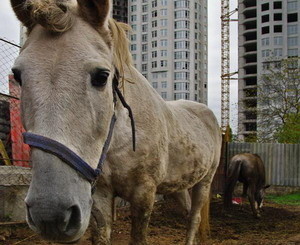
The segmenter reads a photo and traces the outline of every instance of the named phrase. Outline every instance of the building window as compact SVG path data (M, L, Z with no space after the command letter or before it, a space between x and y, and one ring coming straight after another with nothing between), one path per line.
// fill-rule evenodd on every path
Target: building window
M288 35L297 34L298 32L298 25L296 24L294 25L288 25L287 30Z
M179 52L175 52L174 55L174 59L189 59L190 57L190 53L187 51L177 51Z
M157 31L155 30L156 31L152 31L152 38L158 37L157 36Z
M178 82L174 83L174 90L177 91L182 90L180 91L184 90L187 90L188 92L189 88L189 83L185 82Z
M177 41L174 43L175 49L189 49L190 45L189 46L189 41Z
M293 11L297 10L298 6L297 5L297 1L290 1L292 2L288 2L287 5L287 10L289 11Z
M190 63L185 61L178 61L180 62L175 62L174 65L175 70L179 70L182 69L186 70L190 68L189 67Z
M288 56L290 57L294 57L298 56L298 48L294 48L296 49L288 49Z
M162 47L166 47L168 44L168 40L164 39L163 38L160 42L160 43Z
M153 22L152 20L152 25L153 29L155 27L157 27L157 21L155 20Z
M131 26L132 30L135 31L137 30L137 26L138 25L134 24L132 25Z
M274 21L281 21L282 19L282 14L280 13L275 13L274 16Z
M189 99L189 93L175 93L174 96L174 100L184 99L187 100Z
M157 56L157 51L152 51L152 58L156 58Z
M264 26L266 27L262 27L262 34L266 34L270 32L270 30L269 26Z
M148 16L149 15L145 14L143 15L142 16L142 22L147 22L148 20Z
M152 8L158 7L157 6L157 0L153 0L155 1L152 1Z
M180 8L189 8L189 0L177 0L173 3L175 4L175 9Z
M136 41L136 34L131 35L131 39L130 37L131 41Z
M274 28L274 33L281 33L282 31L282 25L275 25Z
M162 29L161 28L160 33L162 37L166 37L168 32L167 33L167 29Z
M161 67L167 67L167 60L161 60Z
M142 72L146 72L147 70L147 64L142 64Z
M137 49L137 45L136 44L132 44L131 47L131 51L136 51Z
M156 48L157 46L157 41L152 41L152 48Z
M269 22L269 15L263 15L261 18L262 23Z
M137 10L137 6L136 5L132 5L131 8L131 12L135 12Z
M175 18L175 19L182 18L189 18L190 12L187 10L178 10L177 12L176 10L174 14Z
M297 46L298 44L298 37L288 37L288 46Z
M152 18L157 17L157 10L153 11L152 12Z
M175 37L175 39L184 39L184 38L188 39L189 37L189 31L175 31L174 35Z
M175 78L175 80L189 80L190 76L188 72L175 72L174 76Z
M161 16L167 16L167 9L161 9Z
M161 50L161 57L166 57L167 55L167 50Z
M269 44L269 38L262 38L261 42L262 40L262 46L268 46Z
M143 54L142 57L142 61L148 61L148 54Z
M278 49L274 49L274 56L277 57L282 56L282 49L280 48L276 48Z
M161 5L163 6L167 6L168 2L168 0L161 0Z
M161 22L161 26L164 26L162 27L167 26L167 19L161 19L160 22Z
M288 19L287 17L288 21L289 22L297 22L298 20L298 14L296 13L291 13L293 14L288 14Z
M282 9L282 2L280 1L275 1L273 5L274 9Z
M175 29L186 28L188 29L189 27L190 22L185 20L181 20L179 21L175 21Z
M270 55L270 50L262 50L262 57L269 57Z
M274 37L274 45L283 45L283 37L281 36L276 36L278 37Z
M148 50L148 44L142 44L142 52L147 52Z
M162 81L161 84L162 89L163 88L167 88L167 82L166 81Z
M264 3L266 4L262 4L261 7L262 11L266 11L269 10L269 3Z
M147 24L143 24L142 27L142 32L147 32L148 30L148 25Z
M137 16L135 15L131 15L131 21L133 22L137 20Z
M161 92L161 96L163 99L167 99L167 92Z
M157 87L158 89L158 83L156 82L152 82L152 87L156 89Z
M142 11L143 13L148 11L148 5L143 5L142 7Z
M142 34L142 42L147 42L148 40L147 36L149 35L146 34Z

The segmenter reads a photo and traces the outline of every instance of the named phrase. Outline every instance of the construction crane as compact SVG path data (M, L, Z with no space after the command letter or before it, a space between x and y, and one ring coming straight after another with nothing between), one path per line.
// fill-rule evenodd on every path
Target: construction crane
M230 83L231 77L238 73L236 72L230 73L230 21L237 21L237 19L231 19L231 16L239 10L237 8L230 12L229 0L221 0L221 128L224 133L229 125L230 119Z

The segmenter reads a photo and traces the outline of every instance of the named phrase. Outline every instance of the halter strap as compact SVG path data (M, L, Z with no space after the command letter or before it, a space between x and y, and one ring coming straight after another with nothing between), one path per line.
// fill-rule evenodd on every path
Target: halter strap
M32 147L40 149L44 151L52 154L56 156L66 163L71 167L77 171L82 174L82 176L92 184L93 187L98 177L102 171L102 167L107 156L107 154L112 137L115 124L117 119L115 113L113 113L110 123L108 135L106 140L102 149L101 155L96 169L94 169L87 164L83 159L74 152L67 147L61 143L50 138L35 134L27 132L23 133L24 142ZM116 96L118 96L123 106L128 110L131 121L132 134L133 150L134 152L136 147L136 142L135 125L132 111L130 107L126 102L122 94L118 88L119 74L118 70L116 69L114 78L113 79L113 96L114 108L116 105L117 100Z

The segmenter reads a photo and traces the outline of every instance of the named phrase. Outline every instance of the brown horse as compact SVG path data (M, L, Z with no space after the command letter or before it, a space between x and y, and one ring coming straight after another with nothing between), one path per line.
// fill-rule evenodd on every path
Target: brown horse
M248 196L249 200L252 210L253 214L256 218L260 218L260 210L262 206L265 193L265 189L271 185L265 185L265 168L262 160L257 154L245 153L235 155L231 158L227 174L227 178L225 190L224 201L225 208L230 207L232 203L232 194L237 181L243 183L243 197Z

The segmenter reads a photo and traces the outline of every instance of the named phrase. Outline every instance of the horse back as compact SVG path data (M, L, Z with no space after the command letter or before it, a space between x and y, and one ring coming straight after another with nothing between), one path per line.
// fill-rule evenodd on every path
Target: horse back
M259 155L255 154L247 153L243 153L241 154L236 155L231 159L229 169L229 175L230 177L231 173L235 173L236 175L235 169L239 168L238 176L238 180L243 183L251 184L255 184L258 187L262 187L265 183L265 170L263 162Z

